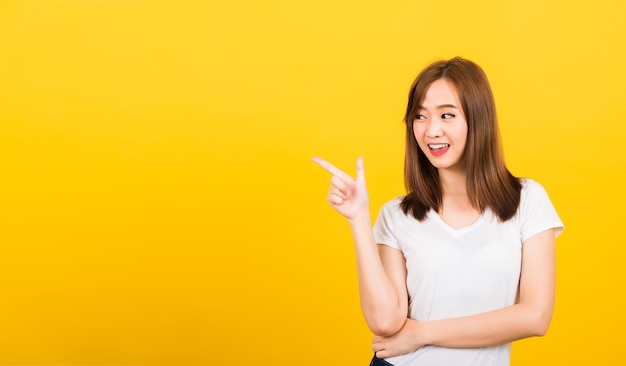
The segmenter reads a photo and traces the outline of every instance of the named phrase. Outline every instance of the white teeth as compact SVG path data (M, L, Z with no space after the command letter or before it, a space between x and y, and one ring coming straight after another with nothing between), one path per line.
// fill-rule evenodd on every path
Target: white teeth
M440 149L445 148L449 146L449 144L428 144L429 148L434 149Z

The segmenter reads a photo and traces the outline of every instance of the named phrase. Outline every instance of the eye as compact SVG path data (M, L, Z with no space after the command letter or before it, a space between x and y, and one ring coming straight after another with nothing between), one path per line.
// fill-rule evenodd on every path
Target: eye
M420 114L416 115L415 120L424 120L427 118L423 115Z
M453 114L447 113L445 113L441 115L442 119L450 119L455 117L455 115Z

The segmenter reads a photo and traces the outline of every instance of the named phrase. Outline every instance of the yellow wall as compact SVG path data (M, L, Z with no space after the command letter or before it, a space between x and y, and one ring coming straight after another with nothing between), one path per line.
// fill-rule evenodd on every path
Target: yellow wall
M36 1L0 0L0 364L231 365L271 364L276 365L318 365L326 357L342 365L367 365L371 337L360 314L352 245L346 223L325 204L329 176L309 160L319 154L352 173L355 157L364 155L374 216L383 202L402 193L403 114L408 88L416 73L432 60L460 55L475 60L487 70L496 96L507 161L514 174L535 178L547 188L567 228L558 241L558 293L555 317L548 337L515 343L512 365L613 365L623 363L625 248L622 238L626 144L625 94L626 30L624 1L324 1Z

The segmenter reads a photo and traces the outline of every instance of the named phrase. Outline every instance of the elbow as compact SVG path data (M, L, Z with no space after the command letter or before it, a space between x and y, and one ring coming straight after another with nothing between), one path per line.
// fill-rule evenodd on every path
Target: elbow
M542 337L546 335L547 334L550 322L549 321L545 321L543 322L539 322L539 323L535 325L534 334L534 336L538 337Z
M551 322L552 312L548 312L550 313L539 314L536 318L531 321L531 329L530 331L532 336L541 337L545 336L547 333Z
M408 310L404 307L398 304L392 303L382 304L378 303L377 306L362 309L367 325L371 332L378 336L388 337L398 333L403 327L407 320L407 314Z
M393 335L399 331L399 329L395 329L394 327L376 326L370 326L370 331L374 334L378 336L384 337L388 337Z
M395 321L389 320L386 321L380 320L376 321L372 321L368 322L368 326L371 332L376 335L386 337L391 336L395 334L401 330L404 324L404 322Z

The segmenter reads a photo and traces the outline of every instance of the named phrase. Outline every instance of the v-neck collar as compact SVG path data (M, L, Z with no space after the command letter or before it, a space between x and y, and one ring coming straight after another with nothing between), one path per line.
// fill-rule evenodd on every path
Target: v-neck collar
M431 219L439 224L443 229L454 237L457 238L463 235L472 230L481 224L485 219L488 214L489 210L485 210L473 223L467 226L458 229L454 228L448 224L440 217L438 213L431 209L428 214Z

